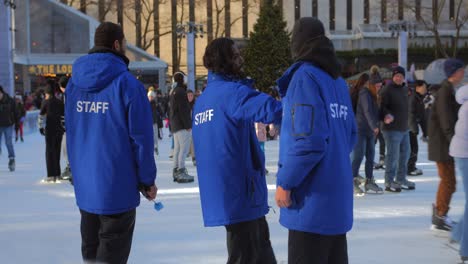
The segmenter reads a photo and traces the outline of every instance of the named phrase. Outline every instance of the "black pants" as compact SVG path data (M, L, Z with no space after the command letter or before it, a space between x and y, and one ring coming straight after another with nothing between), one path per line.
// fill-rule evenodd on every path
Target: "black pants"
M288 253L288 264L347 264L348 262L347 243L346 234L341 235L329 236L292 230L289 230Z
M379 143L379 150L380 158L378 159L383 160L385 157L385 147L386 147L384 138L382 132L380 132L377 136L376 144Z
M418 156L418 140L417 138L418 134L411 132L409 132L410 146L411 151L410 152L410 157L408 161L408 166L407 168L408 172L414 171L416 168L416 164Z
M261 217L261 218L251 221L234 224L225 226L227 233L227 239L228 259L227 264L277 264L276 260L270 241L269 229L265 217Z
M97 215L80 210L81 214L81 227L82 245L81 247L83 260L87 263L92 263L96 262L100 263L113 264L127 263L131 247L135 221L136 210L134 208L133 210L123 213L112 215Z
M61 145L63 134L59 133L46 133L45 139L46 141L46 157L47 173L48 177L57 177L61 175L60 161L60 157Z

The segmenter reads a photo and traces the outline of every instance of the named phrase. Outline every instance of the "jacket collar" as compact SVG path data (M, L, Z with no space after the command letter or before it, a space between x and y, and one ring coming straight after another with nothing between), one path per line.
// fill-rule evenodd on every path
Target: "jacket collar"
M242 79L236 78L229 76L217 73L215 73L209 70L207 80L208 83L217 81L232 82L241 84L253 88L254 84L254 80L249 78Z
M129 64L129 59L123 54L115 50L106 47L98 46L94 46L88 53L88 54L99 53L111 53L122 59L127 66L127 69Z

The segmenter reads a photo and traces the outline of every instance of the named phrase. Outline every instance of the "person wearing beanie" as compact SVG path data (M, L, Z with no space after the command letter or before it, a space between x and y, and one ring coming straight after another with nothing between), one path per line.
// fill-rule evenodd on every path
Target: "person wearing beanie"
M389 192L401 192L402 189L411 190L415 190L415 184L407 179L407 164L410 152L410 147L408 129L408 88L405 83L405 70L402 66L397 66L392 69L392 81L380 91L380 115L383 122L382 131L386 146L385 169L385 190Z
M275 201L280 208L280 224L289 229L288 254L288 263L304 264L309 263L348 263L347 242L346 233L351 230L353 223L353 179L350 156L357 139L357 128L347 84L341 76L341 67L336 56L333 44L325 35L325 30L321 21L311 17L304 17L295 22L291 43L294 63L277 82L283 104L283 115L281 129L280 146Z
M185 164L185 160L189 152L191 143L191 130L192 126L191 109L187 96L186 75L181 72L176 72L173 77L174 81L169 103L170 105L169 117L170 123L170 128L173 135L174 144L173 155L173 180L178 183L189 183L194 181L194 177L188 174Z
M450 203L452 196L456 189L456 185L455 164L453 158L449 153L449 147L455 132L455 125L458 119L458 113L460 106L455 97L456 88L462 81L464 77L464 64L460 60L454 59L447 59L444 64L444 69L447 78L443 80L439 89L434 95L434 101L431 110L428 133L429 136L428 149L429 160L436 162L440 179L438 190L436 196L436 201L433 205L432 222L434 228L442 230L450 230L453 223L447 215L450 207Z
M64 127L64 105L62 101L58 99L55 95L57 84L55 81L49 80L45 92L45 99L42 104L38 118L38 125L41 135L45 136L46 152L47 178L42 181L48 183L57 182L61 175L60 160L60 152L63 134L65 130Z
M125 56L126 42L122 29L119 25L109 22L103 22L97 27L94 37L94 46L88 54L77 59L73 65L72 76L68 83L65 93L65 110L67 126L67 141L68 155L73 176L73 182L77 206L80 210L81 218L82 257L85 263L126 263L130 253L135 223L136 208L140 203L140 192L149 200L154 200L157 192L155 181L157 172L154 156L154 145L151 107L144 87L128 70L129 59Z
M10 171L15 171L15 153L12 139L13 135L14 127L17 126L18 116L16 109L15 101L5 92L2 86L0 86L0 144L4 135L9 160L8 165Z
M358 133L357 142L354 148L351 157L352 163L354 191L355 195L364 195L364 191L359 186L364 183L365 192L378 193L383 193L383 190L375 182L373 174L376 136L380 133L378 118L377 89L374 78L370 83L368 74L364 73L360 77L355 85L351 88L350 92L356 120ZM365 179L359 175L359 169L365 155L366 159L365 166Z
M378 163L374 163L374 169L377 170L381 169L385 169L385 141L382 134L381 128L382 124L379 119L379 132L376 138L376 144L379 143L379 161ZM380 96L379 94L381 90L383 82L383 80L379 72L380 68L376 65L372 65L370 69L370 76L369 83L374 85L376 89L377 93L378 103L380 100Z

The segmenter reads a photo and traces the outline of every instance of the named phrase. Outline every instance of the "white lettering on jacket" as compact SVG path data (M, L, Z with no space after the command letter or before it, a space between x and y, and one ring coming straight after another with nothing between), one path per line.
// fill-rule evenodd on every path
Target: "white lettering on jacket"
M330 106L331 114L332 118L338 119L342 119L346 120L348 113L348 107L344 105L340 105L336 103L331 103Z
M109 103L107 102L101 102L81 101L77 101L77 109L76 107L77 112L94 113L98 114L99 113L105 114L108 109L109 111Z
M210 109L203 112L199 113L198 112L195 116L195 125L197 125L202 124L207 122L211 122L214 115L214 110L212 109Z

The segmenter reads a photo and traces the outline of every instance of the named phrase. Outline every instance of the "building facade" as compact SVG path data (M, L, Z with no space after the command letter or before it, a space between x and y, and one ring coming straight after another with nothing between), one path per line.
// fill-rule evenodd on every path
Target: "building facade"
M193 21L204 25L204 34L199 34L195 41L197 72L199 76L207 73L202 64L202 56L208 41L216 37L227 36L238 39L247 39L257 19L262 3L266 0L103 0L97 2L110 3L108 10L105 14L100 14L99 10L106 10L105 7L91 4L85 8L88 15L123 24L127 38L131 43L140 44L147 51L169 63L169 73L179 69L186 71L186 39L177 36L175 26L177 24ZM434 42L433 33L425 26L437 21L442 43L448 45L453 42L456 34L455 22L460 1L456 0L273 0L282 6L284 18L287 22L288 31L291 31L295 21L300 17L311 16L319 18L324 24L328 35L334 43L336 50L345 51L360 49L397 49L397 34L391 30L391 25L398 21L407 21L411 28L409 45L432 46ZM459 46L465 45L468 35L468 27L462 26L460 32ZM468 1L464 1L460 9L460 18L467 14ZM74 1L74 8L80 9L79 1Z

